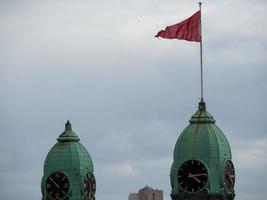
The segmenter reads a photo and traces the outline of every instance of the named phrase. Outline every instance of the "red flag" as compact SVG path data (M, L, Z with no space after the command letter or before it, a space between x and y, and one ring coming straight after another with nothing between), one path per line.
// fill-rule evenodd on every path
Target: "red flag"
M187 19L179 23L174 25L168 26L163 30L159 31L155 37L161 37L167 39L178 39L183 40L200 42L201 41L200 26L200 11L197 11L197 12Z

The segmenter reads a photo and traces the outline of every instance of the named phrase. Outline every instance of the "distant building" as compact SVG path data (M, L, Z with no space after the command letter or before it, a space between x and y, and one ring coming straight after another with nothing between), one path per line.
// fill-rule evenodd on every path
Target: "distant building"
M162 190L154 189L150 187L149 188L146 184L146 186L138 191L138 193L130 193L128 197L128 200L163 200L163 192Z

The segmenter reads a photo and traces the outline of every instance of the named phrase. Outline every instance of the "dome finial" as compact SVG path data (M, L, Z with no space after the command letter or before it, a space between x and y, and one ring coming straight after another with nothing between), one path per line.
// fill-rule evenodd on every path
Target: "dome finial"
M61 134L60 135L57 139L57 140L61 142L68 141L79 141L79 139L77 135L72 131L71 122L70 124L69 119L65 125L65 129L63 133Z
M69 121L69 119L65 125L65 131L72 131L71 124Z
M205 111L206 110L206 106L203 98L201 98L201 102L200 100L198 108L200 111Z
M201 100L199 103L198 107L198 111L193 115L189 121L191 123L215 123L215 120L214 120L212 115L208 113L206 109L206 105L202 97Z

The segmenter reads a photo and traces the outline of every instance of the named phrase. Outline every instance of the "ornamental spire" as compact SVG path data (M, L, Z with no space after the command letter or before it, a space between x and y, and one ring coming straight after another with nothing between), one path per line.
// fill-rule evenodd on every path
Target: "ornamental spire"
M198 107L198 111L193 115L189 121L191 124L196 123L214 123L216 122L212 115L211 114L207 112L206 107L206 105L202 98L201 101L199 103Z
M69 121L69 119L65 125L65 131L72 131L71 124Z
M65 129L63 133L61 134L60 135L57 139L59 142L72 141L78 141L80 140L78 136L72 131L71 123L69 121L69 119L65 125Z

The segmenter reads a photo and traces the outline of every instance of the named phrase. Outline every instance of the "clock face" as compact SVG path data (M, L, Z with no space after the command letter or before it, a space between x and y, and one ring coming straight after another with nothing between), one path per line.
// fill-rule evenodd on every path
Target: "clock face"
M93 174L89 172L90 173L87 173L84 179L84 195L85 199L90 200L94 199L94 197L96 189L96 183L95 178Z
M207 169L203 163L197 160L189 160L184 163L181 166L178 171L178 181L182 189L188 192L193 192L191 193L197 192L204 188L208 180L208 174Z
M224 186L226 193L230 194L231 193L234 191L235 177L235 172L233 164L229 159L226 163L224 171Z
M68 179L66 175L60 172L54 172L48 177L45 184L45 188L48 195L51 199L61 199L67 196L68 192L70 188L70 184Z

